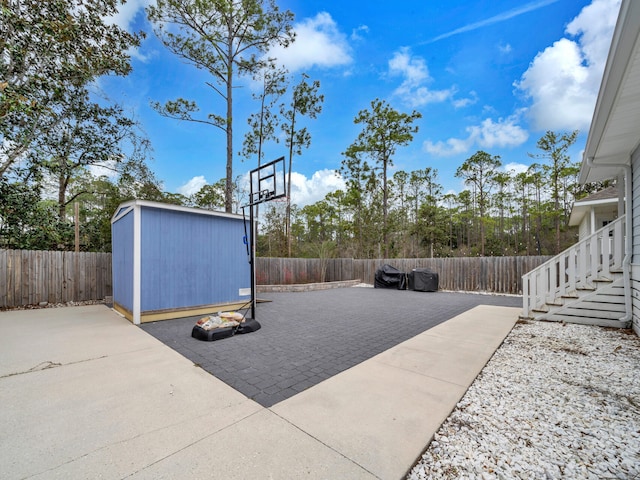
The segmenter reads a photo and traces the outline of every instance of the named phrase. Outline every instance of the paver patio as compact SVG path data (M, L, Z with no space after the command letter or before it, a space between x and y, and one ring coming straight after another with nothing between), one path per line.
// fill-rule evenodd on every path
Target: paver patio
M360 363L477 305L520 307L522 300L520 296L488 295L448 292L421 292L353 287L309 292L260 294L259 297L271 301L257 304L256 316L262 326L259 331L212 342L205 342L191 338L191 330L198 317L194 317L143 324L143 329L219 379L265 407L269 407Z

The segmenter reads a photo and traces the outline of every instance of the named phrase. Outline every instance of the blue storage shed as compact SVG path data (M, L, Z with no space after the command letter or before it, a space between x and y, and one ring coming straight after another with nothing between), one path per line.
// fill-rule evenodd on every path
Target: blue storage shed
M148 201L134 200L120 205L111 219L112 238L113 298L114 308L135 324L159 320L211 313L221 310L238 309L250 301L250 269L246 247L243 241L245 232L243 216Z

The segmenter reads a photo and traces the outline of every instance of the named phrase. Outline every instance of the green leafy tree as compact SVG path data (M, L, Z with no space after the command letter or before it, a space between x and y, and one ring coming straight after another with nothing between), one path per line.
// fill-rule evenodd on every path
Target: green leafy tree
M394 194L395 207L394 216L394 229L398 232L397 237L400 244L401 254L403 258L407 258L407 251L410 241L408 233L408 195L407 191L409 179L409 174L402 170L394 172L392 179L392 183Z
M349 220L349 216L346 203L346 193L342 190L336 190L327 194L324 199L328 205L333 214L334 227L333 236L335 243L335 253L343 256L348 255L353 256L350 250L351 245L349 243L352 235L351 228L352 223Z
M413 139L413 135L418 131L418 127L413 123L422 116L417 110L409 114L399 112L392 108L387 102L377 99L372 101L370 110L361 110L354 120L354 124L362 124L362 130L352 145L350 145L345 153L347 157L354 158L360 155L364 155L372 160L374 164L380 171L382 194L382 216L383 220L382 231L383 254L386 259L389 255L388 232L389 189L388 183L389 170L393 165L393 157L399 147L408 145Z
M165 117L211 125L226 133L226 168L225 211L233 212L233 93L236 86L236 77L243 75L252 75L261 70L268 61L261 59L272 46L279 45L286 46L295 39L290 25L294 15L288 11L280 11L274 0L157 0L156 5L147 6L148 17L154 24L154 32L170 51L190 64L209 73L213 80L205 84L224 101L226 108L225 115L210 113L205 116L197 116L199 108L195 101L179 98L165 103L153 102L152 107Z
M212 185L204 185L198 192L193 195L193 202L196 207L211 210L217 210L224 207L224 195L225 179L221 179L221 180Z
M0 49L3 53L0 59L0 178L32 148L32 143L57 126L56 119L51 113L55 106L68 95L68 90L84 86L103 75L127 75L131 69L129 51L139 45L143 34L130 34L116 25L107 23L107 19L117 13L118 0L89 1L79 0L3 0L1 4L0 27Z
M561 208L561 201L564 197L563 186L563 178L570 175L570 158L568 154L568 150L575 142L579 132L576 130L570 133L566 133L558 134L551 131L547 131L544 136L539 139L537 143L537 148L543 153L533 154L528 154L534 158L547 160L551 163L545 165L544 169L549 182L553 204L552 214L555 232L555 254L560 253L561 247L561 219L564 214L566 224L568 220L568 215L565 208Z
M447 239L448 244L449 254L453 251L454 246L458 244L454 244L454 218L458 215L457 196L452 193L448 193L443 196L442 200L445 206L445 211L447 220L448 228L448 232Z
M485 256L485 244L486 240L485 227L487 220L487 213L490 203L490 195L491 189L495 184L495 177L501 164L500 157L491 155L483 151L478 151L464 162L456 171L456 177L464 179L465 184L472 187L476 195L479 212L480 232L480 255Z
M428 167L415 175L423 178L425 189L424 198L420 206L416 222L416 231L423 240L429 247L429 254L432 259L434 256L434 250L438 244L442 243L444 238L444 234L442 218L442 209L438 206L438 202L442 194L442 187L437 181L437 170Z
M276 130L279 125L279 119L274 109L275 105L280 97L286 92L286 71L276 67L272 64L268 64L254 76L254 80L262 83L262 90L257 94L253 94L253 99L259 102L259 111L250 115L247 121L250 128L245 135L241 154L248 159L255 155L257 159L258 166L260 166L264 157L263 146L266 141L272 140L277 142Z
M185 205L185 200L179 201L179 196L163 192L160 182L150 170L146 164L125 160L117 171L113 171L106 175L93 175L89 170L84 170L74 179L69 188L70 195L74 197L74 203L79 202L80 224L80 250L111 252L111 218L121 203L135 199L157 201Z
M287 240L285 235L286 217L286 207L284 203L276 202L271 202L266 204L262 221L261 234L258 238L257 253L260 256L273 257L286 256L287 252Z
M83 88L71 90L64 103L60 103L50 114L55 120L55 127L33 142L34 147L29 156L32 165L43 169L57 180L59 221L65 221L66 208L83 190L77 191L74 195L68 196L69 188L74 179L89 167L98 167L118 171L126 161L144 162L148 143L141 135L136 123L124 114L121 106L113 106L105 107L90 101L88 91Z
M378 244L378 251L381 237L380 221L375 201L378 180L373 170L360 151L353 149L347 149L341 164L340 173L345 180L347 188L343 199L346 210L351 221L351 228L354 244L354 253L357 258L370 258L374 250L374 246Z
M535 220L535 225L529 225L532 246L538 256L543 254L544 233L543 229L544 225L544 218L546 209L543 200L544 190L546 183L542 165L535 163L530 165L527 171L527 181L532 199L530 203L530 211Z
M509 219L507 217L509 210L509 206L511 199L510 187L512 180L511 175L507 172L498 172L495 176L495 184L497 187L497 191L493 197L493 202L497 210L498 215L497 230L497 235L500 245L500 249L504 251L507 247L506 242L507 242L506 235L509 228L507 225Z
M288 255L291 256L291 179L294 154L300 156L303 148L309 148L311 141L311 135L306 126L301 126L301 122L304 117L315 119L321 113L324 96L318 93L320 86L319 80L307 83L308 75L302 73L302 79L293 89L290 102L282 106L281 113L283 120L281 127L285 137L285 144L288 148L289 159L287 177L287 214L286 233L288 241Z

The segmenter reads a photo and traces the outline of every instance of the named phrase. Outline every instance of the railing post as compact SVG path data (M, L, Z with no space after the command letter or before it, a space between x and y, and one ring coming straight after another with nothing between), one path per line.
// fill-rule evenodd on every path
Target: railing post
M575 292L576 288L576 269L578 250L575 246L569 250L568 259L568 288L569 292Z
M547 279L548 283L547 288L545 294L545 302L554 300L556 289L557 267L556 258L550 262L548 270L548 277Z
M625 249L625 217L622 216L623 220L615 223L614 227L613 248L614 249L613 262L614 268L619 269L622 265L623 258Z
M610 255L612 235L612 230L608 225L603 233L601 245L601 275L607 278L610 278Z
M529 282L530 276L525 274L522 278L523 305L523 316L528 318L530 309L530 302L531 300L529 294Z
M559 257L558 264L558 295L561 297L566 294L566 287L567 283L565 278L567 269L567 257L568 259L566 252Z
M596 234L594 238L593 237L591 242L590 257L590 269L591 285L594 285L594 281L598 276L598 267L601 262L600 260L599 251L600 250L598 247L602 240L601 234Z
M578 254L577 270L578 276L578 281L575 288L585 287L587 283L586 281L588 268L588 252L590 244L593 240L592 238L591 242L580 244L577 254Z

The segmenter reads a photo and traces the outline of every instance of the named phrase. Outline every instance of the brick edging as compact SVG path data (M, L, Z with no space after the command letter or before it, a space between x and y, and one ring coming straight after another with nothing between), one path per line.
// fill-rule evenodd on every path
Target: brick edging
M257 285L256 289L258 293L285 292L303 292L317 290L323 290L335 288L339 288L352 287L362 282L359 278L355 280L329 282L300 284L278 285Z

